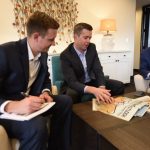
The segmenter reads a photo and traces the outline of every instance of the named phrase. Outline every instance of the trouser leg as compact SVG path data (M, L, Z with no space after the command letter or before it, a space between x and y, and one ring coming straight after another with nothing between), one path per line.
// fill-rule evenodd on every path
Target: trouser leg
M74 90L70 88L68 88L66 92L66 95L70 96L72 99L74 104L77 103L81 102L81 96L83 95L81 95L77 92Z
M121 81L109 79L107 80L106 81L106 88L110 90L111 90L111 95L113 96L120 95L124 93L124 85Z
M47 128L47 120L45 117L39 116L27 121L22 121L4 120L0 120L0 124L2 124L6 130L10 138L16 138L20 141L20 145L19 150L46 150L47 148L48 135Z
M50 135L49 146L49 150L70 150L70 132L71 122L72 104L72 100L69 96L63 95L59 95L61 96L56 96L55 95L54 100L56 103L50 111L52 114L51 122L50 127Z
M77 92L74 90L70 88L68 88L66 94L70 96L72 98L74 105L76 103L90 101L94 98L96 97L92 94L86 93L81 94L78 92Z

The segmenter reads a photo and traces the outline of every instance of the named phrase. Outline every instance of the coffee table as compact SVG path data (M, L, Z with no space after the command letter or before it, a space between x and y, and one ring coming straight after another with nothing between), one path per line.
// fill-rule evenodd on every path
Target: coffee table
M72 133L72 150L118 150L116 149L123 150L150 150L150 114L146 113L142 118L138 117L133 117L129 122L98 112L93 112L92 109L92 103L90 102L86 102L84 103L74 104L73 109ZM125 95L123 95L131 98L135 98L134 93L130 93Z

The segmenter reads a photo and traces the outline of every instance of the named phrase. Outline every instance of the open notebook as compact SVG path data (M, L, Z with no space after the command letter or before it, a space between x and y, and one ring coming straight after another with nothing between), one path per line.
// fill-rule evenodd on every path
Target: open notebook
M55 103L56 102L52 102L48 103L45 103L43 107L39 110L28 115L21 115L10 113L4 113L0 115L0 118L3 119L7 119L21 121L29 120L45 112L51 108Z

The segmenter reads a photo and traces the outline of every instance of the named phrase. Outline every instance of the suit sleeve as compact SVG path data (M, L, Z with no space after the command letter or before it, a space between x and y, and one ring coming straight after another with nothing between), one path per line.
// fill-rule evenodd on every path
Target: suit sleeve
M52 90L51 85L50 73L48 72L48 68L47 66L47 71L44 83L43 84L43 91L44 89L48 89Z
M147 77L148 73L150 73L150 65L149 56L147 52L145 51L144 50L141 54L140 63L140 72L141 74L144 78L145 80Z
M105 84L105 80L103 70L103 68L98 57L98 53L97 53L95 45L94 45L92 50L95 51L95 55L93 65L93 70L95 75L96 83L97 81L97 86L104 86Z
M1 46L0 49L0 107L2 103L6 101L5 100L3 94L3 83L7 74L7 58L4 52L4 50Z

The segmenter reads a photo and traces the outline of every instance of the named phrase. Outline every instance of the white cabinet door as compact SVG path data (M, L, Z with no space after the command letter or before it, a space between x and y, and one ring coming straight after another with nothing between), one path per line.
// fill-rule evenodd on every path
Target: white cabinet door
M130 83L130 62L127 60L119 60L119 62L116 62L116 79L125 83Z
M125 83L129 83L130 82L131 68L131 57L130 52L118 52L120 53L116 52L117 53L113 52L115 53L100 53L99 56L100 61L102 66L103 66L103 71L105 75L109 75L111 79L113 79L121 81Z
M101 64L103 68L104 75L110 75L108 76L112 79L115 79L117 74L116 73L115 68L116 70L116 62L113 60L103 60L105 61L101 61Z

